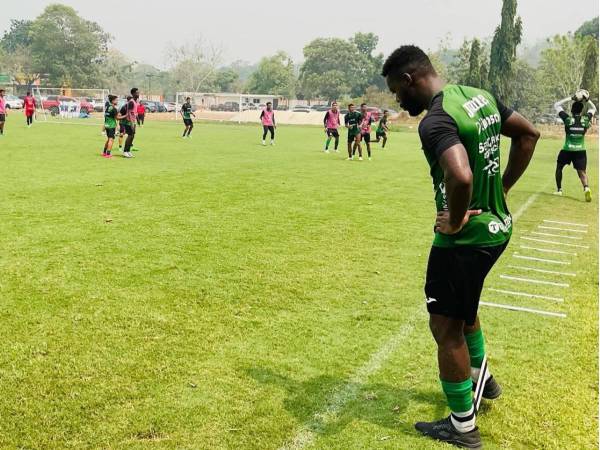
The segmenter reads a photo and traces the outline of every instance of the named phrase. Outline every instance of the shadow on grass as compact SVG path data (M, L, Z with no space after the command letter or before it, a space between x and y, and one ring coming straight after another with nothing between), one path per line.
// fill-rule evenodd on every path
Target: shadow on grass
M583 189L580 194L581 194L581 198L577 198L573 196L566 195L565 196L564 191L562 196L558 196L552 193L544 192L540 194L545 197L549 197L557 199L561 199L567 200L578 203L585 203L583 196Z
M414 423L401 420L409 404L416 402L435 407L435 413L431 416L422 417L423 420L431 420L442 417L445 413L446 403L441 390L431 391L420 391L412 389L405 389L379 383L355 383L325 375L316 377L306 381L298 381L268 369L254 367L246 369L246 373L261 384L281 387L288 393L283 405L305 429L319 434L328 435L339 433L348 425L357 420L369 422L376 425L396 430L415 436Z

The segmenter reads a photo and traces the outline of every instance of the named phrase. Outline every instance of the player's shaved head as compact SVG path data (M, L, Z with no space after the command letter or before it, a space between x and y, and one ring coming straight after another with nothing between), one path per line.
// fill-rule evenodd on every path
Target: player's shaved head
M582 112L584 108L584 103L582 102L574 102L571 107L571 113L574 115L580 115Z
M412 74L437 74L429 58L425 52L417 46L411 45L405 45L398 48L388 57L383 66L382 73L382 77L398 77L405 73Z

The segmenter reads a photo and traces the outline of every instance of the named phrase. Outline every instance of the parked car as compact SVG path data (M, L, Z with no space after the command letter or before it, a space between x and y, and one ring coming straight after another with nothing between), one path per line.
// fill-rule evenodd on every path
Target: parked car
M106 100L99 98L94 99L88 98L86 99L90 104L94 105L93 106L94 111L99 112L104 112Z
M165 105L161 102L155 102L156 108L157 108L157 112L162 113L167 112L167 109Z
M6 108L13 109L22 109L24 104L23 100L13 95L7 95L5 96Z
M325 112L329 110L330 109L330 105L315 105L315 107L311 108L315 111L322 112Z
M147 114L148 113L156 113L157 111L157 106L155 102L145 100L141 100L140 103L145 106Z
M79 107L80 111L86 113L91 114L94 110L94 105L89 102L85 99L78 100L78 99L71 97L51 95L42 100L42 105L43 109L50 111L51 114L55 115L60 112L60 102L72 103L76 103Z
M164 105L166 109L167 112L175 112L176 108L176 104L173 102L165 102Z
M299 112L306 113L310 113L311 111L310 107L306 106L298 105L293 108L292 112Z
M278 105L275 109L278 111L285 111L289 110L288 106L284 105Z

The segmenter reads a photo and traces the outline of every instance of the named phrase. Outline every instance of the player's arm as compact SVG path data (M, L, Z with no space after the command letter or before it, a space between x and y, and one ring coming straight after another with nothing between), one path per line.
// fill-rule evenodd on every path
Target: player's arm
M327 122L329 114L329 111L327 111L324 117L323 122L325 130L327 129Z
M457 124L446 112L431 113L429 116L422 120L419 126L419 133L424 149L434 154L444 174L445 193L448 206L448 210L438 212L436 219L435 231L446 234L457 234L467 222L470 216L480 214L480 210L472 211L468 209L471 200L473 180L473 176L470 166L467 152L459 137Z
M276 128L275 114L273 112L272 119L273 123L273 127Z
M587 113L590 120L593 118L596 113L597 110L595 105L594 104L591 100L588 100L587 105L588 103L588 108Z
M350 128L349 123L349 118L347 113L344 117L344 123L345 127L349 129Z
M554 103L553 107L557 114L563 121L568 117L568 113L564 110L563 105L571 101L572 100L571 96L566 98L558 101L559 102Z
M517 112L511 111L510 115L502 120L501 134L511 138L511 143L508 162L502 178L503 190L506 195L523 174L528 166L535 150L536 145L540 137L540 133L534 126L534 125Z

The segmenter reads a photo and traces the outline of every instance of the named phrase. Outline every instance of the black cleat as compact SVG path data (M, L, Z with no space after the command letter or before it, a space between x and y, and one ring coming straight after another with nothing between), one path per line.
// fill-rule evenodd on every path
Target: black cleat
M486 382L483 390L482 397L489 400L493 400L498 398L502 393L502 389L496 381L493 376L490 376ZM474 381L472 390L475 391L476 387L476 383Z
M433 439L448 443L461 448L478 449L482 449L483 447L479 431L477 427L467 433L461 433L454 428L449 415L449 417L433 422L418 422L415 424L415 428L424 435Z

